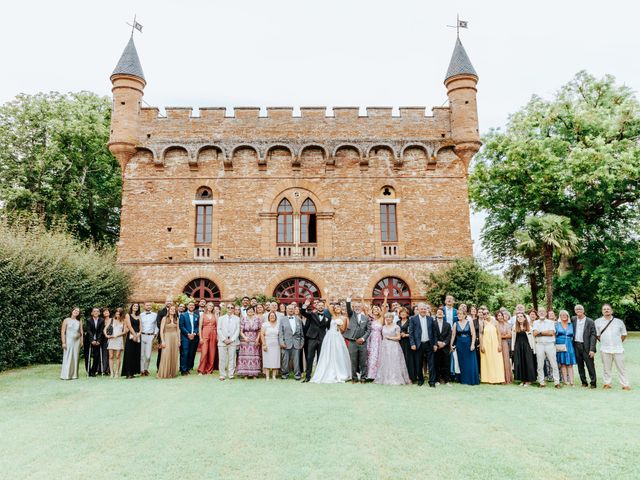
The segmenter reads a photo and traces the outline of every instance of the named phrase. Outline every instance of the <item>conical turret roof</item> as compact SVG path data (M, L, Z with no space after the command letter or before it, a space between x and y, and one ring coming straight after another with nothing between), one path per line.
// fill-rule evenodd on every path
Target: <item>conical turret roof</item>
M445 81L454 76L464 74L469 75L478 76L462 44L459 37L456 42L455 47L450 62L445 79Z
M133 39L131 36L112 74L112 76L118 74L125 74L135 76L145 80L144 74L141 65Z

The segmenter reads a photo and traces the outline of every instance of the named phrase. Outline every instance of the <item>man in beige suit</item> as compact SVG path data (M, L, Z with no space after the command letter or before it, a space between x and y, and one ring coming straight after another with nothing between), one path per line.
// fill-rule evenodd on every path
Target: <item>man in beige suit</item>
M236 351L239 344L240 324L240 307L232 304L227 304L227 313L218 319L217 330L217 334L219 357L219 364L220 380L224 380L228 376L229 380L234 378L236 359Z

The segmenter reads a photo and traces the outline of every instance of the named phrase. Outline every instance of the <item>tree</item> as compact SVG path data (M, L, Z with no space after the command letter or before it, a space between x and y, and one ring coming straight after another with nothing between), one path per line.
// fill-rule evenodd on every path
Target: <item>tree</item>
M554 265L553 256L555 252L563 256L569 256L576 252L579 242L571 227L570 221L567 217L551 214L540 216L530 216L525 219L525 229L516 231L515 235L519 250L531 253L537 250L543 257L544 265L547 309L553 309L553 287Z
M72 93L65 95L53 92L47 94L21 95L0 107L0 204L5 214L11 217L19 216L25 212L36 212L44 221L46 226L61 222L77 239L90 240L99 244L114 244L118 239L121 192L121 174L118 163L107 148L109 133L111 102L107 97L101 97L89 92Z
M427 289L426 298L431 305L438 306L443 305L446 295L453 295L456 301L469 305L474 304L478 305L485 304L493 311L502 306L513 305L522 302L522 295L518 288L511 285L499 276L489 272L473 259L460 259L455 261L446 269L430 273L425 281L425 285Z
M578 271L583 278L594 274L597 267L587 259L615 253L607 245L611 241L624 238L638 240L640 233L638 226L640 215L640 190L637 185L640 174L640 104L628 87L618 85L611 75L598 80L585 72L580 72L549 101L536 96L522 109L511 116L505 131L493 130L483 138L484 147L476 157L469 179L470 198L474 209L486 211L487 219L482 235L483 245L493 258L512 266L527 260L514 233L525 228L526 217L553 214L568 217L580 244L577 254L568 265L568 275ZM623 263L627 270L617 271L617 277L629 277L629 264ZM616 294L625 299L629 293L616 288ZM555 286L563 290L567 284L560 282ZM614 304L618 298L608 298Z

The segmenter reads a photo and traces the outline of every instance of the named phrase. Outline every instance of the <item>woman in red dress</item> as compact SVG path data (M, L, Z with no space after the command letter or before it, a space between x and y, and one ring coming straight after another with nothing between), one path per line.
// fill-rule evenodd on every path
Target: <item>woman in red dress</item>
M217 315L214 311L214 304L210 302L205 306L205 311L199 323L199 330L201 353L198 369L198 374L201 375L209 374L213 372L217 346Z

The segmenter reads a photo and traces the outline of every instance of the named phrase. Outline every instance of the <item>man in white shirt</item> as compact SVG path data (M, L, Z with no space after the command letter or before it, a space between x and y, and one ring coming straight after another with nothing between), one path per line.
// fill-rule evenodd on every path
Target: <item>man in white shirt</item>
M624 361L624 351L623 344L627 335L627 331L623 321L617 318L613 317L613 311L611 305L605 304L602 308L602 316L595 321L596 333L601 344L600 348L603 365L604 389L611 389L612 375L612 364L615 363L623 390L630 390L629 382L626 376Z
M220 380L224 381L227 375L229 379L233 379L235 373L237 344L239 346L240 324L240 307L232 304L227 304L227 313L218 319L217 330L217 334L219 357L219 364Z
M158 332L157 323L156 321L157 317L156 313L151 311L152 307L152 302L146 302L144 307L145 309L141 314L140 318L141 326L141 375L148 376L149 372L148 370L152 353L153 340Z
M246 318L247 316L247 309L250 305L250 299L248 296L244 296L241 301L240 312L242 318Z
M544 365L546 356L551 367L552 371L553 380L556 388L560 388L559 371L556 355L555 336L555 324L552 320L546 319L538 320L533 322L533 334L535 338L537 367L538 380L540 387L545 387Z

